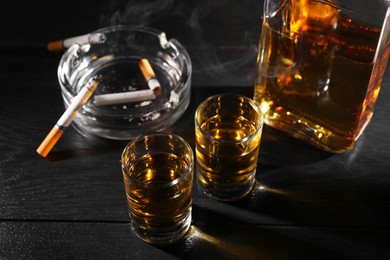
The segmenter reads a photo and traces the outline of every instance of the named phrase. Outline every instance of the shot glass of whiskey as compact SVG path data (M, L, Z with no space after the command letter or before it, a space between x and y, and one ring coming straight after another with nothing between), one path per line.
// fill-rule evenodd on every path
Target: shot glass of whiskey
M225 201L233 201L241 199L250 193L255 183L255 177L263 125L263 116L259 108L252 99L236 94L222 94L209 97L198 106L195 115L195 139L197 170L196 169L198 186L203 193L208 196L215 199Z
M121 157L122 170L130 219L133 233L146 242L159 245L170 244L176 242L185 236L191 225L192 195L192 189L194 161L192 149L186 141L177 135L169 134L149 134L151 135L140 136L131 141L125 148Z

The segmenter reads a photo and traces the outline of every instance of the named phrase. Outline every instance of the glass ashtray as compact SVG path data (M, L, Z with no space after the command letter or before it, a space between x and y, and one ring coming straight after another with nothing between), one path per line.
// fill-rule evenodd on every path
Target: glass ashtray
M72 45L62 56L58 69L58 77L66 109L72 100L83 87L94 77L101 77L100 82L90 99L79 111L72 124L75 129L84 136L96 136L111 139L126 140L148 132L160 132L175 123L188 107L190 100L190 95L192 67L190 58L185 48L175 39L168 40L165 33L151 28L127 26L115 26L99 29L89 35L99 35L100 40L81 45L77 44ZM96 96L118 93L126 93L150 89L148 82L139 68L139 61L144 58L148 60L161 87L160 93L151 100L141 100L134 102L98 105L94 102Z

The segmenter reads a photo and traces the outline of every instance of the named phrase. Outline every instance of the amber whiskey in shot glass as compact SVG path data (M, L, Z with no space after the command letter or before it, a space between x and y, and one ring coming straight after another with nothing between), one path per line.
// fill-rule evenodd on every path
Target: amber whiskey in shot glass
M141 136L135 139L127 145L122 154L122 170L132 230L137 236L146 242L160 245L173 243L184 237L189 229L191 224L192 196L193 168L193 153L191 147L185 140L178 136L170 134L150 134L152 135Z
M198 186L203 193L215 199L225 201L233 201L238 200L248 195L252 190L254 185L263 125L263 116L259 108L252 99L236 94L222 94L210 97L201 103L198 107L195 114L195 134L196 142L197 178Z

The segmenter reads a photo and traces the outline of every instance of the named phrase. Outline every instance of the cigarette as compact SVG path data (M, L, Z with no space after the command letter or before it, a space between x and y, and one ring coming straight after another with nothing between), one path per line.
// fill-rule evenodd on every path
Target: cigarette
M157 79L155 74L149 62L146 58L142 58L139 62L139 67L150 89L154 90L158 93L160 93L161 89L161 86L158 80Z
M73 37L62 40L55 41L48 43L47 47L48 51L53 52L58 52L63 51L68 48L72 46L73 44L77 44L82 45L90 43L91 44L100 43L104 43L106 39L106 35L102 33L90 33L92 34L87 34Z
M110 105L128 103L155 100L161 92L161 87L159 81L158 81L154 72L149 62L146 58L142 58L139 62L139 67L147 83L148 83L149 89L145 90L132 91L128 92L115 93L109 94L95 95L94 100L94 104L99 106L102 105Z
M89 99L93 93L97 86L100 81L100 76L93 78L88 82L72 100L70 104L66 110L57 122L37 149L36 152L42 156L42 157L46 157L52 149L63 134L64 130L69 126L77 114L79 110Z
M142 101L155 100L157 96L160 93L156 93L155 89L149 89L145 90L141 90L128 92L115 93L109 94L95 95L94 99L94 103L97 105L111 105L125 103L139 102Z

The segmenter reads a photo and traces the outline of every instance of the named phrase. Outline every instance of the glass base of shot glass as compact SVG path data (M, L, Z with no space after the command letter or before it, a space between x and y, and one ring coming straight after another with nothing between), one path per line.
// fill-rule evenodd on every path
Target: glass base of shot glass
M239 183L228 183L230 182L222 183L217 183L207 180L202 172L198 170L197 173L197 183L198 188L201 192L207 196L217 200L224 201L236 201L241 199L247 196L252 193L254 187L256 182L255 175L256 171L249 173L247 178L243 181Z
M190 211L188 215L181 221L174 226L159 228L154 228L152 229L144 227L140 225L136 222L132 220L131 226L132 232L138 237L144 241L151 244L158 245L169 245L175 243L184 238L187 234L191 226L192 216Z

